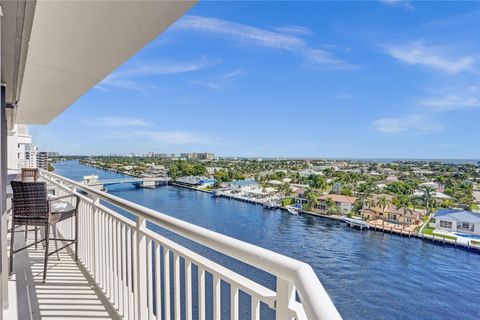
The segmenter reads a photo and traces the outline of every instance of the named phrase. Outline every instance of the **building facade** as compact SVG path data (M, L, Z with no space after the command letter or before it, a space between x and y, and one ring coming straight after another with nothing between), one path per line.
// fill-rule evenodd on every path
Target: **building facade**
M37 168L39 168L44 170L48 170L48 153L46 152L37 152L36 156Z
M450 232L454 232L472 234L480 235L480 213L459 209L439 209L436 213L429 224L437 229L438 229Z

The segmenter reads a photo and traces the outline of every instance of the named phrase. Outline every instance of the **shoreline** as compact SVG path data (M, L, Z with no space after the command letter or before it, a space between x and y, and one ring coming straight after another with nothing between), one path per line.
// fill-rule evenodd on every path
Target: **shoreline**
M411 234L407 234L395 232L393 230L387 230L371 227L366 230L371 230L376 232L387 233L403 237L414 237L423 240L429 241L435 244L448 245L462 248L469 251L472 249L477 252L480 252L480 246L471 246L469 242L468 243L458 242L457 239L453 240L448 238L431 235L426 235L422 233L418 232ZM287 207L277 206L273 208L266 207L264 203L255 199L250 199L224 195L220 196L227 199L234 200L256 205L260 205L267 209L279 209L283 211L287 211ZM307 215L336 221L345 222L342 216L334 215L324 215L319 213L308 211L301 211L300 214L305 214ZM214 194L215 190L204 190L170 181L169 185L210 194ZM136 177L135 175L119 171L114 169L106 168L96 165L81 163L84 165L94 168L113 172L129 176Z

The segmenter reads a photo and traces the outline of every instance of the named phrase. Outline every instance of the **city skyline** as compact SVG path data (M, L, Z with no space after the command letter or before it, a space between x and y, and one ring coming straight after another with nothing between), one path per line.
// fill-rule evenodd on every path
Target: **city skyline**
M150 151L172 153L209 151L221 156L254 157L452 159L480 159L479 127L480 115L479 55L478 32L475 27L480 16L477 4L468 2L417 3L389 2L277 4L274 11L268 5L256 3L200 3L169 29L91 90L49 125L30 127L34 140L41 150L58 151L63 154L146 153ZM95 139L84 140L90 133L95 133Z

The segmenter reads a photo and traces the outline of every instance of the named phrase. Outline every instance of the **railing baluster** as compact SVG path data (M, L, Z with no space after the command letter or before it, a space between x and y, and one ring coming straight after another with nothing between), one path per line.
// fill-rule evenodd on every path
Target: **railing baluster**
M152 267L152 243L151 239L147 238L146 247L146 253L147 263L146 267L147 277L147 303L148 301L147 306L148 320L152 320L153 308L153 299L152 294L153 296Z
M219 277L216 273L213 276L213 318L216 319L221 319L221 282Z
M186 316L186 320L192 320L192 264L190 260L185 259L185 300Z
M199 266L198 267L198 306L199 320L205 319L206 312L205 311L206 304L205 303L205 270Z
M133 296L134 298L133 276L132 278L133 270L133 248L132 244L133 238L133 228L127 227L127 248L126 259L127 257L126 271L128 287L128 319L134 319L135 317L134 312L134 308L133 303L134 301Z
M259 320L260 318L260 300L256 297L252 296L251 299L251 319L254 320ZM277 319L279 319L278 317Z
M122 221L116 221L116 230L117 236L116 240L117 246L117 257L116 261L117 265L117 284L118 306L118 310L121 315L125 315L123 307L123 272L122 274L123 266L123 262L122 257L123 253L122 250L123 244L122 225Z
M238 288L231 284L231 290L230 288L231 293L230 302L230 309L231 307L230 318L232 320L238 320L239 318L239 292Z
M143 231L146 229L146 220L138 216L137 215L136 231L135 229L136 237L136 244L135 248L136 252L136 264L135 269L136 279L136 293L137 301L136 305L138 309L137 308L137 313L138 319L146 319L148 310L147 309L147 276L145 273L147 261L146 252L146 237Z
M100 258L100 250L101 244L97 243L101 241L100 232L101 228L100 221L101 220L100 215L100 211L95 207L93 211L90 216L90 226L93 231L93 236L90 240L89 251L93 256L92 265L94 270L94 274L96 274L97 283L100 284L101 279ZM96 201L99 201L98 197ZM98 202L95 203L98 204Z
M111 216L106 214L107 216L107 221L106 219L107 225L106 235L107 239L106 243L107 245L107 280L108 296L113 305L114 303L115 298L114 297L113 284L113 280L112 255L113 251L112 249L113 245L112 228L112 220Z
M181 298L180 285L180 258L178 254L174 253L173 255L174 263L174 316L176 320L178 319L179 320L181 315L181 304L180 306L181 301L180 296Z
M161 319L161 311L162 313L161 306L161 271L160 260L161 262L160 255L160 246L157 242L153 242L155 243L155 272L156 294L156 319L159 320Z
M100 285L102 289L106 292L105 281L105 232L104 213L101 211L99 211L100 226L99 233L100 242L99 244L100 250L99 255L100 261L99 265L101 272L100 281Z
M172 317L170 312L171 308L170 285L170 253L169 249L164 246L163 249L163 255L164 277L164 320L168 320Z
M113 287L115 299L114 298L115 303L115 307L119 310L120 310L119 298L120 297L119 293L119 289L120 285L118 275L118 269L119 265L118 260L118 250L119 242L117 230L117 220L113 218L112 225L113 237L113 258L112 262L113 266L113 277L114 281L113 282L114 286Z

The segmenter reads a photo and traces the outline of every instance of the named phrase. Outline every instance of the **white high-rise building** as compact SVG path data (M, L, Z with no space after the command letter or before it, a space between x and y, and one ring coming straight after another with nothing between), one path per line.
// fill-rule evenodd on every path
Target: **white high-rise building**
M32 144L32 137L29 133L27 126L22 124L18 124L13 127L13 130L9 131L7 139L8 157L7 163L9 172L15 172L22 168L37 168L37 154L38 152L37 147Z

